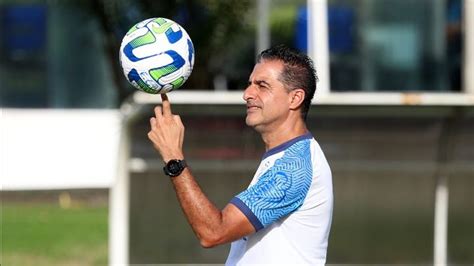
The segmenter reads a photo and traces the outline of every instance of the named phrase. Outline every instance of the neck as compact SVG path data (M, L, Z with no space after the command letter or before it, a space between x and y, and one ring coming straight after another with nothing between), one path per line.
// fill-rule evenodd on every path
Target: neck
M267 151L275 147L288 141L304 134L308 132L305 124L302 119L298 119L295 123L289 124L285 124L275 129L264 132L260 132L265 145L266 152Z

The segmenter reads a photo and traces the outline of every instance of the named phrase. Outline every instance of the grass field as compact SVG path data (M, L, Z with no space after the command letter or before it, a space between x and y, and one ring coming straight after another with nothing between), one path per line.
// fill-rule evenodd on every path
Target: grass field
M107 265L108 217L108 211L106 207L100 206L73 206L69 208L61 208L58 204L50 203L31 204L23 203L2 203L2 251L1 265L33 265L37 266L46 265Z
M336 202L328 253L328 263L337 264L353 263L378 265L384 263L429 265L432 261L433 233L433 208L431 203L429 179L406 177L405 181L413 180L410 186L405 186L400 177L396 181L387 177L370 178L354 177L335 180ZM95 191L1 192L2 205L1 214L1 242L0 265L49 265L81 266L83 265L108 265L108 190ZM168 180L156 178L154 173L134 175L131 184L131 224L130 255L132 263L223 263L227 257L229 245L213 249L202 249L182 213ZM449 263L471 265L474 260L474 230L473 179L467 177L451 183L448 237L448 247ZM213 196L219 206L224 206L232 193L233 182L243 182L238 179L231 179L221 183L222 175L207 173L201 183L208 193ZM361 189L355 190L351 188L355 184Z

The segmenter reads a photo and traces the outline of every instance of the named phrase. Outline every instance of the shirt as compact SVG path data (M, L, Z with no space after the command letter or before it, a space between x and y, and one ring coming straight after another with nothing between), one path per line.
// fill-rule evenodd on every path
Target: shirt
M232 199L230 203L240 209L256 229L256 233L233 242L225 265L268 264L300 264L321 265L325 263L328 241L332 218L333 204L332 176L329 166L322 150L311 134L307 133L280 145L266 152L248 188Z

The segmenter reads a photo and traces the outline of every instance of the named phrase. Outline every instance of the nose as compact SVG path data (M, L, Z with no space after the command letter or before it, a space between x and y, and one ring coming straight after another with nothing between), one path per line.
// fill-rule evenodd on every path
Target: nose
M250 99L254 99L255 91L253 84L249 84L246 89L245 89L243 94L243 98L246 102Z

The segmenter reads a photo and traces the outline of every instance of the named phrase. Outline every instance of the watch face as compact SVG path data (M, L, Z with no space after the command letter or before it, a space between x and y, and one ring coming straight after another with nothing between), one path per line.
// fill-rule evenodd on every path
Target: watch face
M183 160L170 160L165 166L163 169L166 175L171 176L171 177L178 176L183 171L186 166L186 162Z
M172 173L178 173L181 169L179 162L175 161L171 161L173 162L169 165L168 170Z

